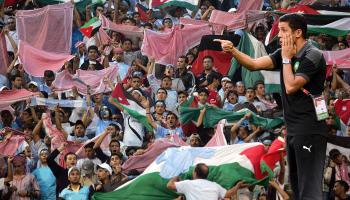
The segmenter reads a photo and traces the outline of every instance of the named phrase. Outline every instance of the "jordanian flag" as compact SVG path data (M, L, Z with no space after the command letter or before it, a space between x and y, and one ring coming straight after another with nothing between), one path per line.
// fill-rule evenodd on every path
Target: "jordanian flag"
M146 111L141 104L136 101L131 94L126 91L122 85L118 83L112 93L112 97L113 97L115 102L120 105L123 109L123 112L127 112L130 116L136 119L145 126L145 128L149 131L153 131L153 130L152 126L148 123L146 115Z
M93 36L96 32L97 33L102 24L100 20L98 19L100 18L95 17L93 18L92 18L81 27L80 30L83 35L89 37L89 38Z
M224 188L229 189L235 185L238 181L243 180L249 184L255 184L267 186L270 178L273 174L273 169L268 166L274 166L280 157L279 152L283 146L283 142L277 140L272 150L265 154L264 147L261 143L252 143L240 144L216 147L199 147L195 148L187 147L177 147L169 148L164 152L139 176L133 180L121 186L113 192L105 193L95 193L92 198L94 200L110 200L114 199L143 200L154 200L175 199L179 195L171 190L167 189L166 185L170 178L176 176L180 176L182 180L191 179L194 166L199 163L204 163L209 166L208 180L213 181L219 184Z
M346 36L349 32L350 34L350 18L344 18L331 23L321 26L312 25L308 25L308 33L312 33L317 34L322 33L333 36L334 37L342 36Z
M183 7L193 11L197 9L198 3L200 1L196 0L151 0L149 3L149 7L152 8L166 8L164 7L172 6Z
M250 87L254 87L255 82L259 80L264 80L266 92L269 93L280 92L280 77L278 71L251 71L240 65L234 58L232 61L231 67L228 73L229 77L234 77L237 70L241 70L241 76L246 88ZM239 44L238 45L237 49L253 58L258 58L267 55L264 45L253 36L251 34L244 32L243 36L242 36Z
M339 130L342 132L343 136L348 136L347 131L348 133L348 128L350 124L350 99L346 99L344 100L337 99L334 103L334 109L336 114L336 118L335 120Z
M231 65L231 63L232 55L224 52L222 50L220 43L216 42L214 42L214 39L218 39L227 40L231 41L236 47L239 42L239 36L235 35L234 37L230 36L220 35L206 35L201 38L200 44L198 48L198 55L195 61L193 62L191 71L196 75L198 75L203 72L204 68L203 69L203 64L202 62L204 57L209 55L213 57L214 61L214 66L217 71L224 75L226 75Z
M206 106L206 110L205 115L203 121L203 125L205 128L214 127L220 120L225 119L229 122L239 121L247 112L252 112L247 109L243 109L237 112L226 111L222 109L216 107L210 106ZM180 120L181 124L187 124L193 121L197 121L200 113L201 108L191 107L194 101L194 97L192 97L183 105L185 106L180 106ZM279 118L272 119L261 117L253 113L249 120L253 124L261 127L266 130L272 129L282 124L283 120Z

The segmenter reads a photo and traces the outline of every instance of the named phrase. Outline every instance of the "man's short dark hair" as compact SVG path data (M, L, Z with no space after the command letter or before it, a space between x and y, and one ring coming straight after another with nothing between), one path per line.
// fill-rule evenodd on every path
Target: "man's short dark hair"
M204 62L205 59L209 59L213 62L214 62L214 58L212 56L208 55L204 57L203 60Z
M349 189L349 185L347 184L348 183L343 180L338 180L334 182L339 184L343 187L345 192L347 192Z
M169 21L173 22L171 18L168 17L164 18L162 21L163 26L166 20L171 20Z
M289 13L291 14L286 14L282 16L279 20L281 22L287 22L292 30L292 31L296 31L297 29L301 29L302 31L302 36L305 40L306 39L307 31L307 23L305 18L303 15L295 13Z
M94 51L98 52L98 47L94 45L92 45L88 47L88 52L91 50L96 50Z
M255 91L253 87L249 87L245 90L247 91L248 90L252 90L254 93Z
M207 178L209 171L209 169L207 165L203 163L200 163L196 165L195 169L194 169L198 178L205 179Z
M159 88L157 91L157 93L161 90L165 91L166 94L168 94L166 89L164 88Z
M16 73L12 75L10 80L13 81L15 81L17 77L23 78L22 77L20 73Z
M264 82L265 81L259 80L257 81L256 81L254 85L254 89L256 90L258 85L260 84L265 85Z
M218 80L220 79L219 75L216 73L210 73L207 77L206 79L208 84L208 85L212 84L215 79Z
M337 156L341 154L339 150L337 149L331 149L329 152L329 156L331 160L337 159L336 158Z
M78 156L76 154L72 152L68 152L64 157L64 161L67 161L68 156L70 155L74 155L76 157Z
M209 95L209 91L205 88L201 88L197 91L199 95L201 93L206 93L207 97Z
M184 59L186 64L188 64L188 58L184 55L177 57L183 59Z
M178 120L178 116L174 113L170 111L169 110L166 116L167 118L169 115L173 115L174 116L176 120Z
M167 79L171 80L173 79L169 76L163 76L161 80L164 81L162 80Z
M186 96L187 98L188 94L186 91L179 91L178 94L178 96L182 94Z
M44 77L49 78L55 78L55 73L51 70L45 70L44 73Z
M144 24L143 27L150 26L151 28L152 29L153 29L153 25L152 24L147 22L147 23Z
M120 146L120 142L118 140L114 139L112 139L109 144L109 146L113 143L118 143L119 147Z
M121 21L124 22L128 20L129 20L134 24L136 24L136 20L132 18L128 17L124 17L124 19L123 17Z
M236 91L228 91L227 93L227 97L228 97L232 94L234 94L238 99L238 95Z
M133 43L131 39L127 38L123 40L123 44L128 41L132 44Z
M93 148L95 144L94 142L91 142L87 144L84 146L84 149L88 149L89 148L93 149Z

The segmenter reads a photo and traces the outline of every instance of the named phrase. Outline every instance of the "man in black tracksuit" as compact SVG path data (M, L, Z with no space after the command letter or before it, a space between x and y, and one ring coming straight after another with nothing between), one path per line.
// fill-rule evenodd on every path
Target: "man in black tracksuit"
M326 71L325 62L322 52L311 45L306 39L307 24L305 18L301 15L293 13L282 16L279 22L279 33L280 43L282 47L270 55L254 59L235 49L231 42L224 40L217 40L221 45L224 51L233 55L240 64L250 70L280 70L281 78L282 98L284 117L287 129L287 153L291 185L295 200L318 200L322 199L322 182L323 170L325 159L327 142L326 137L326 124L322 117L317 118L313 101L313 97L321 95L323 91Z
M68 178L68 169L76 165L77 161L77 157L74 153L70 152L67 153L64 158L65 163L67 167L65 169L56 163L55 159L65 148L67 144L65 143L64 143L50 154L47 159L48 165L52 172L56 178L56 193L57 197L58 195L63 189L67 187L69 183Z

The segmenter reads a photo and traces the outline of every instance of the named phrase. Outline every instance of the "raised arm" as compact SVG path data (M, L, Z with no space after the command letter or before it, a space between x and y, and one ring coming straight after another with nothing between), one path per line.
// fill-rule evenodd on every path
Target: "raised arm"
M15 56L13 60L10 64L7 69L7 74L10 74L14 67L19 55L18 52L15 54Z
M244 142L248 143L253 139L255 139L257 134L261 131L261 128L259 127L257 127L255 131L252 132L254 133L249 134L249 136L244 139Z
M282 198L282 199L287 200L289 200L290 199L288 194L275 182L277 181L272 180L268 182L270 183L269 184L274 188L275 188L278 193L281 194Z
M205 106L204 108L200 110L200 114L198 118L197 122L195 122L195 126L198 127L202 125L206 110Z
M241 181L239 182L235 185L235 186L228 190L227 191L225 195L225 198L231 198L231 199L233 198L234 200L238 200L238 198L237 193L239 189L244 188L249 186L243 182L245 181Z
M238 130L240 126L243 122L245 120L250 118L252 114L253 113L249 112L247 113L236 123L232 126L231 131L231 138L232 136L236 137L237 135Z
M6 29L3 29L4 34L6 35L9 40L12 47L13 47L14 53L15 55L18 51L18 47L16 43L12 37L9 33L9 32L8 28L4 28Z
M233 57L242 65L249 70L253 71L258 70L267 70L272 69L274 68L272 59L268 56L264 56L259 58L254 59L236 49L231 41L225 40L216 39L213 41L220 42L221 46L224 52L232 54Z
M151 125L155 130L157 127L157 125L152 118L150 111L150 109L149 104L146 108L146 112L147 120Z
M41 121L40 119L34 128L33 131L33 139L35 143L40 140L40 131L42 127L43 123L43 119L41 119Z

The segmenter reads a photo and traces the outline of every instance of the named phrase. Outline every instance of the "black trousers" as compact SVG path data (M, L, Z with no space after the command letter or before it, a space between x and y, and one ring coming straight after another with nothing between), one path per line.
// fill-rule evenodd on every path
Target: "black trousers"
M322 187L323 173L326 154L327 140L325 136L317 135L297 135L293 136L287 135L287 155L289 167L289 171L291 187L293 191L294 199L297 200L322 200Z

